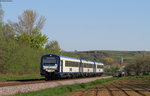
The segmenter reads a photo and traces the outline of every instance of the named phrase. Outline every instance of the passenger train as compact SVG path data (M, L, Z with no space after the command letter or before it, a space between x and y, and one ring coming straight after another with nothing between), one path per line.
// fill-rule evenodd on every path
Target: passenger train
M40 73L43 77L44 75L46 80L50 80L62 78L72 78L83 77L98 76L102 75L104 70L103 69L104 64L102 63L80 59L69 57L53 54L46 54L48 55L43 55L41 58Z

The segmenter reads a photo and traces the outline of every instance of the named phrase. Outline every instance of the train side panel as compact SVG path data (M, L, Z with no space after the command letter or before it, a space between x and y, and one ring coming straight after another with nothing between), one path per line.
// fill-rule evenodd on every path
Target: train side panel
M94 69L94 62L83 60L82 59L83 69L83 73L90 73L88 72L93 73L94 72L93 67Z
M61 57L62 62L63 60L63 65L62 63L63 66L61 66L63 70L60 71L67 72L72 72L70 73L75 72L79 72L79 68L80 60L76 59L65 58Z

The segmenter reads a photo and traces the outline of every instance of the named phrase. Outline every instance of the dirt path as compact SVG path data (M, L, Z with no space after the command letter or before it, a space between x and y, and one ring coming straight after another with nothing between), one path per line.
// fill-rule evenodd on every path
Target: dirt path
M75 92L73 92L66 95L69 96L150 96L150 78L137 78L133 79L129 79L117 81L109 84L101 85L90 88L86 90L82 90Z

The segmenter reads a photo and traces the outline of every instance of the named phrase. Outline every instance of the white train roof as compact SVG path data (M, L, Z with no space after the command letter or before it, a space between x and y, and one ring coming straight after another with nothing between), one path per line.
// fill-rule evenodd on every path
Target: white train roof
M81 59L76 58L72 57L65 56L54 54L48 54L43 56L49 56L47 55L53 56L57 56L61 58L61 59L65 59L78 61L82 61L84 63L94 63L100 65L105 65L103 63L92 61Z

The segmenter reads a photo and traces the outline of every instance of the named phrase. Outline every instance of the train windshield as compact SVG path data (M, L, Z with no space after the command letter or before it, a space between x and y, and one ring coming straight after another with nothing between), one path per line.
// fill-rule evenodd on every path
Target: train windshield
M57 65L57 58L55 57L44 57L43 60L43 65L50 66L55 66L56 63Z

